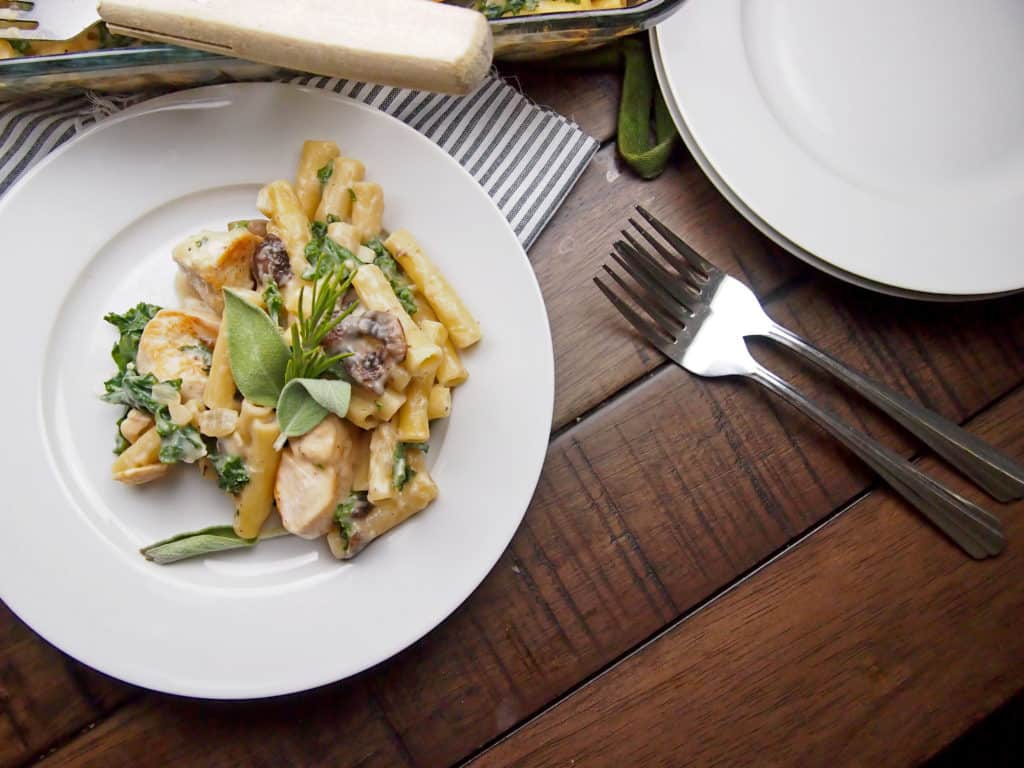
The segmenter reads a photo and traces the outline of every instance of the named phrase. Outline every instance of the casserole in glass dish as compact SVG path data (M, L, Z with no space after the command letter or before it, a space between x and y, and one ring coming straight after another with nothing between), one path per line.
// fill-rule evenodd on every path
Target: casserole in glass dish
M122 92L154 87L182 87L228 80L249 80L268 79L283 73L279 68L164 44L138 44L131 47L77 51L52 55L31 55L0 59L0 99L8 96L89 89L101 92ZM680 6L684 0L627 0L628 6L619 8L589 8L585 5L572 11L501 16L490 20L495 43L495 57L504 60L533 60L594 48L620 37L648 29Z

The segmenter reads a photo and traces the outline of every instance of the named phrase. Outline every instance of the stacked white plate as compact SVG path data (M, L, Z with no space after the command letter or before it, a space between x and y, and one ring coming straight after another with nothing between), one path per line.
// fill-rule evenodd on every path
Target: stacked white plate
M797 256L834 275L867 288L908 297L944 300L978 299L1024 290L1024 58L1024 3L1019 0L905 0L899 3L871 0L691 0L651 33L655 67L669 106L689 150L723 195L762 232Z

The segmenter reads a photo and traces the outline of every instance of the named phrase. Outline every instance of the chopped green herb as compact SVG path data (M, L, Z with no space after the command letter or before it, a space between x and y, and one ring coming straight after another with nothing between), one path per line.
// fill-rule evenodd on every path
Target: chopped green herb
M121 426L128 414L129 409L126 409L124 413L116 423L116 429L114 454L119 455L130 446L129 442L124 436L121 431Z
M302 273L302 278L308 280L318 280L343 269L346 262L354 259L353 254L347 249L330 239L326 234L327 224L320 222L314 222L311 226L311 239L305 249L305 257L310 266Z
M326 185L333 173L333 164L329 162L325 165L317 170L317 176L321 184L322 185Z
M29 41L18 39L8 39L7 41L15 51L22 55L31 55L32 47Z
M191 463L207 455L207 449L198 431L190 425L178 425L170 419L168 408L164 406L154 413L157 431L161 438L161 447L158 455L161 463L170 464L182 462Z
M537 10L539 0L505 0L502 2L495 2L492 0L477 0L475 7L479 11L488 19L498 19L505 15L517 15L527 11ZM569 0L578 3L580 0Z
M392 481L396 490L401 491L407 483L415 476L415 472L408 463L406 453L408 445L405 443L399 443L396 447L394 455Z
M151 374L140 374L136 371L134 363L129 363L126 368L104 383L105 393L101 398L107 402L132 407L154 414L163 407L153 398L152 387L160 382ZM181 379L166 382L180 390Z
M429 443L423 442L425 443L408 443L406 444L408 448L412 448L420 451L425 454L429 452Z
M348 189L348 193L352 202L354 203L358 202L358 199L356 193L353 188L349 187Z
M160 461L164 463L193 462L206 454L206 449L196 429L190 425L178 426L171 420L168 407L155 399L153 392L154 387L161 384L180 391L181 379L160 382L151 374L138 374L133 363L129 363L126 368L104 383L105 393L102 397L104 401L145 411L153 415L156 421L157 431L161 438Z
M205 372L209 373L212 363L212 350L204 345L200 344L194 344L180 347L179 351L192 353L201 363Z
M228 227L228 231L243 229L247 230L249 224L248 220L239 220L235 221L229 222Z
M366 492L353 492L335 508L334 517L339 526L340 534L346 550L349 546L350 542L355 527L353 517L365 515L369 508Z
M250 482L250 477L246 469L244 461L241 456L229 454L223 454L211 451L209 455L209 460L218 477L218 486L229 493L237 494Z
M205 236L194 242L194 247L198 249L203 247L204 245L208 243L208 238Z
M278 286L275 282L269 281L263 292L263 299L269 316L277 325L281 325L281 312L283 308L283 299Z
M122 314L110 313L104 316L104 320L117 328L120 333L120 338L112 347L111 355L118 367L119 371L124 371L127 365L135 361L141 336L146 325L161 308L155 305L142 302Z
M340 222L341 218L333 214L327 214L326 219L326 223L329 225L333 223Z
M417 310L411 285L398 263L387 250L380 238L375 238L366 244L375 254L374 263L383 273L388 280L395 294L408 314L413 316Z

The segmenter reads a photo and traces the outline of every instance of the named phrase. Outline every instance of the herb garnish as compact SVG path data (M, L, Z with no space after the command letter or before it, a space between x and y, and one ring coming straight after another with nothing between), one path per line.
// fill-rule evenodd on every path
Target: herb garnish
M250 477L246 469L245 464L241 456L210 451L209 460L218 477L218 486L229 493L237 494L250 482Z
M311 240L306 246L304 254L310 266L302 273L302 277L307 280L318 280L345 268L345 263L350 260L354 260L353 254L347 249L335 242L327 236L327 225L323 222L312 222L311 227Z
M355 309L357 302L353 302L341 312L334 313L336 306L351 284L353 274L342 276L340 269L313 285L309 315L305 313L304 287L300 290L298 320L291 328L291 356L285 370L285 382L294 379L317 379L338 362L352 353L329 355L321 347L324 337Z
M416 474L408 462L406 454L409 444L400 442L396 447L394 455L392 482L397 491L401 491L404 487Z
M334 513L334 517L339 526L340 534L346 549L349 547L352 534L355 528L354 517L365 515L369 508L366 492L354 491L346 499L337 505Z
M111 350L111 355L118 367L118 371L124 371L129 363L134 363L136 358L140 339L145 326L161 308L141 301L139 304L122 314L110 313L104 316L104 320L117 328L120 333L120 337Z
M269 317L273 320L275 324L281 325L281 311L283 307L283 299L278 286L272 279L265 287L262 295Z
M29 55L32 49L30 41L19 39L8 39L7 41L15 51L22 55Z
M326 185L333 173L333 164L329 162L318 170L316 174L321 184L322 185Z
M412 315L416 313L417 306L413 297L413 292L409 282L398 263L387 250L382 241L378 237L368 242L367 246L373 250L375 254L374 263L382 272L388 280L396 296L408 314Z

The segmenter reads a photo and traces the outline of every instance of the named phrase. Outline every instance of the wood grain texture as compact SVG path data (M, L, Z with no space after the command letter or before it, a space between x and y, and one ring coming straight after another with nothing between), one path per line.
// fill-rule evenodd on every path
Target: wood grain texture
M578 72L562 70L553 78L550 65L503 64L499 65L499 72L538 105L551 109L573 120L588 134L603 143L615 137L617 126L617 115L621 86L621 74L613 72Z
M636 204L642 204L723 269L746 280L761 295L771 294L796 276L809 274L809 269L771 245L722 198L691 160L685 159L653 182L644 182L622 167L611 145L597 155L569 197L529 253L543 293L551 324L556 362L556 395L554 423L557 429L664 362L662 357L633 335L614 337L594 331L617 327L618 315L592 283L631 215Z
M33 757L52 743L73 733L96 716L98 712L80 689L68 669L69 660L61 653L43 641L22 623L7 607L0 603L0 767L16 765Z
M443 625L402 654L359 678L310 695L275 702L234 705L231 719L219 715L225 706L144 696L47 761L62 765L137 765L157 764L166 757L229 766L256 747L247 744L277 716L275 737L300 753L303 742L315 745L315 757L341 765L356 763L345 740L325 743L324 730L371 733L362 751L428 767L458 761L612 662L774 552L867 487L872 478L801 417L744 383L700 381L675 368L665 368L554 440L535 499L510 548L478 591ZM1024 308L1013 302L960 308L954 316L941 307L890 302L817 278L781 294L770 308L779 319L805 319L805 334L906 392L916 393L958 419L976 410L1024 380ZM849 415L849 401L818 376L764 349L760 356L780 363L802 387ZM868 410L858 407L859 421L907 453L914 447ZM200 740L178 724L186 717L202 723ZM254 710L260 726L246 727ZM154 754L155 733L162 744Z
M961 556L888 491L878 491L734 590L657 639L472 762L471 766L658 765L909 765L921 762L1020 690L1024 682L1024 635L1019 631L1024 602L1024 502L999 509L1011 545L999 559L978 563ZM1020 389L971 424L979 434L1019 456L1024 454L1024 432L1019 428L1024 392ZM923 466L980 503L982 495L930 459Z

